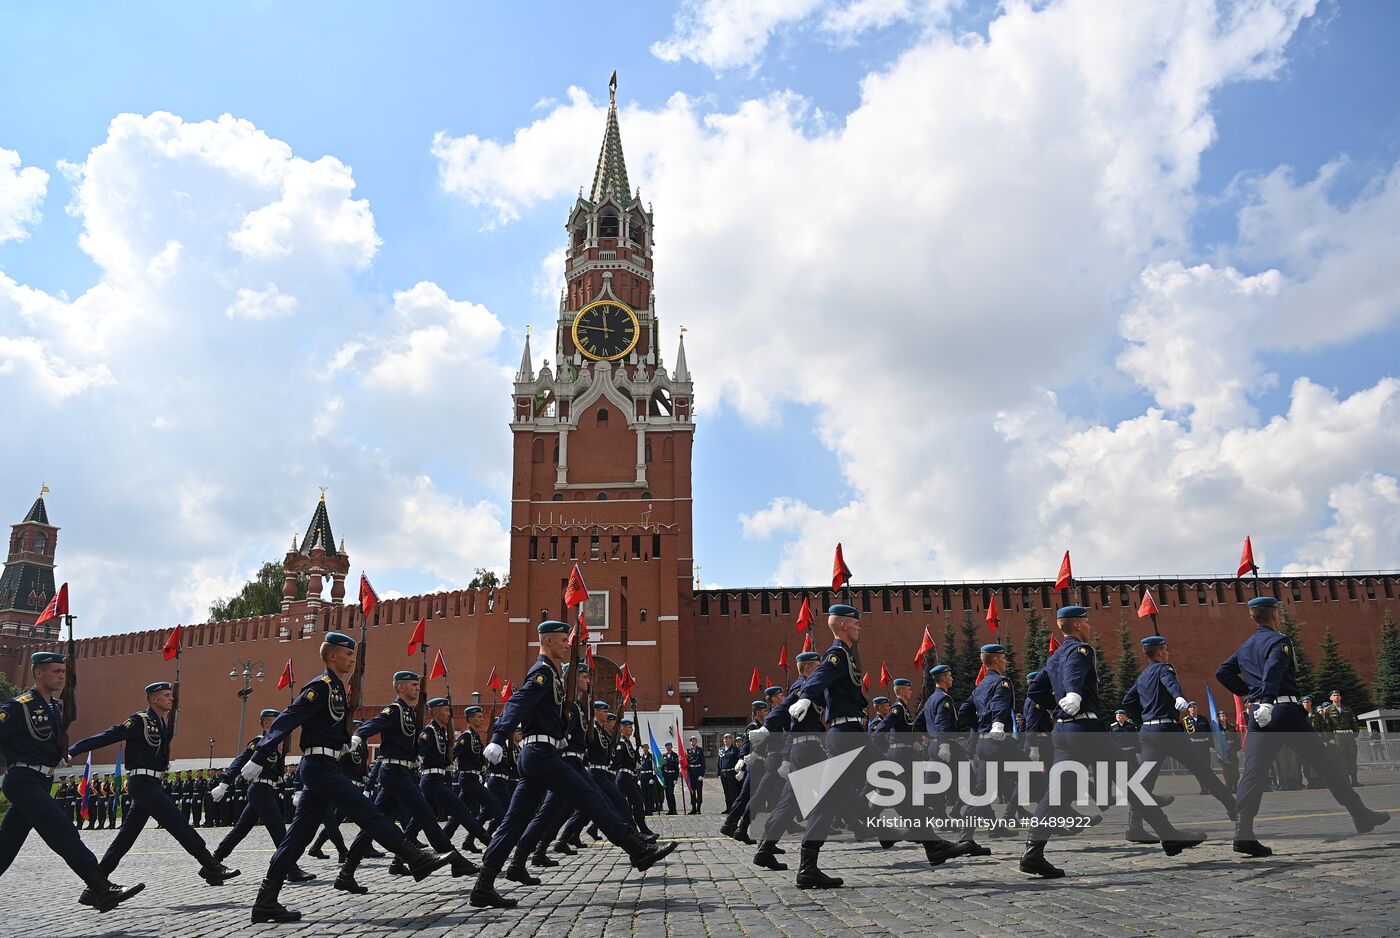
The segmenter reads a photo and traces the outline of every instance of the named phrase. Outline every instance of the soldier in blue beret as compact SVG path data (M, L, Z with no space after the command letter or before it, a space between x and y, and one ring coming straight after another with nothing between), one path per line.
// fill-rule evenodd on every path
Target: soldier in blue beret
M724 813L727 815L732 808L739 786L736 776L739 753L733 734L727 733L722 736L717 755L717 773L720 781L725 803ZM801 662L798 666L800 671Z
M255 826L260 823L266 828L274 846L280 845L286 834L283 812L276 791L286 772L286 752L279 750L258 777L248 783L245 802L235 824L213 852L214 859L222 864ZM251 757L262 737L261 733L253 738L223 772L218 783L209 794L215 804L221 802L241 776L241 770ZM281 711L269 708L261 711L259 719L262 733L266 733ZM316 878L294 863L286 879L292 882L306 882Z
M1024 760L1024 754L1014 736L1016 707L1014 691L1009 678L1005 677L1007 658L1005 647L997 643L981 645L979 656L985 674L969 696L975 712L976 747L972 763L974 792L985 793L990 785L1014 807L1016 800L1015 777L996 768L1005 763ZM962 814L967 819L979 819L988 823L992 837L1015 836L1007 825L998 825L991 804L966 807ZM987 855L990 850L975 842L977 827L969 825L959 839L964 852L976 856ZM1008 820L1015 808L1007 807Z
M720 830L721 834L751 845L757 843L747 834L750 823L749 806L753 795L751 765L756 767L761 756L754 751L754 740L763 736L753 737L754 731L762 729L771 709L768 700L753 700L751 704L751 719L739 741L739 758L736 765L736 779L739 785L735 800Z
M354 672L358 648L354 638L339 632L327 632L319 649L326 669L322 675L304 685L296 700L274 720L239 773L247 781L260 776L265 766L275 760L284 739L300 728L301 759L298 770L304 787L285 838L274 852L252 911L252 923L291 922L301 919L301 913L284 907L278 899L286 877L321 828L331 807L369 833L372 838L405 862L415 880L420 881L454 860L452 855L416 847L404 837L400 829L355 786L339 760L342 755L360 753L364 742L354 748L350 731L354 716L347 712L346 682Z
M424 799L434 812L434 816L446 816L450 821L443 829L443 838L449 841L457 826L465 827L469 833L469 844L480 838L484 843L490 839L484 826L450 782L449 775L453 759L454 745L450 698L438 697L426 701L427 722L418 735L417 750L420 768L419 786ZM407 836L413 837L424 823L416 818L404 829ZM477 872L475 865L468 862L471 872Z
M752 728L745 736L750 747L764 745L769 734L778 733L787 742L786 751L775 751L760 763L756 754L751 762L755 767L764 769L756 791L751 788L750 804L772 805L753 862L758 866L777 871L789 869L776 857L783 852L777 842L797 816L798 804L795 794L786 780L791 769L802 769L825 757L820 737L824 730L819 716L811 711L801 723L793 721L790 708L800 697L801 687L816 669L822 657L814 652L798 653L796 660L798 674L784 697L767 710L761 726ZM750 815L745 815L745 832Z
M610 768L613 731L607 726L608 706L607 701L595 700L592 707L593 717L588 723L585 731L584 746L585 765L589 776L611 803L615 811L624 822L640 832L640 828L633 824L633 814L629 803L615 782L615 771ZM575 810L560 834L559 841L571 845L580 844L580 833L591 820L583 812ZM531 859L536 865L545 866L557 865L546 854L547 840L540 840ZM596 837L598 831L594 826L589 834ZM591 688L591 677L586 681Z
M452 755L459 772L459 784L463 800L475 805L480 809L483 820L494 826L504 817L504 805L495 793L490 790L487 766L483 755L488 716L480 705L469 705L462 711L468 727L453 742ZM476 852L476 834L469 829L468 838L462 849ZM450 820L444 830L450 837L457 826L456 820ZM483 846L490 840L483 837Z
M401 669L392 676L395 698L375 716L357 728L350 738L351 750L364 750L369 739L379 736L379 789L374 800L375 806L386 818L406 814L409 822L404 836L412 838L420 828L434 850L449 857L452 875L458 877L476 873L479 868L455 849L437 821L437 815L415 776L420 757L419 734L416 712L421 688L419 672ZM357 882L354 875L370 844L373 835L363 828L353 841L334 883L334 888L354 894L366 894L369 890ZM407 863L398 859L390 872L408 872ZM485 830L473 819L468 828L485 838ZM451 807L467 812L458 798ZM441 760L445 768L447 749L444 741ZM436 786L432 786L433 795L446 795ZM433 781L443 781L440 776L434 776Z
M1235 797L1212 771L1208 750L1203 750L1192 744L1183 725L1183 716L1188 713L1191 703L1185 699L1165 637L1153 635L1140 640L1148 665L1125 694L1123 700L1127 713L1137 718L1141 725L1139 734L1142 761L1154 764L1142 785L1149 792L1153 791L1163 762L1170 756L1194 775L1204 790L1218 800L1233 821L1235 813ZM1130 807L1129 842L1156 843L1157 839L1141 828L1141 822Z
M67 730L61 696L67 681L66 655L42 651L31 654L32 687L0 706L0 754L9 768L0 778L0 786L10 805L0 826L0 876L7 870L33 829L86 885L78 902L106 913L144 889L144 883L125 888L112 883L91 851L84 845L71 817L52 799L54 769L67 764L64 742Z
M1278 601L1273 597L1257 597L1249 601L1249 614L1257 628L1216 671L1217 681L1250 704L1248 741L1244 750L1244 767L1236 793L1237 814L1233 850L1251 857L1271 856L1272 850L1258 841L1252 826L1268 779L1268 770L1282 746L1287 745L1304 764L1309 764L1337 801L1351 813L1357 833L1366 833L1390 820L1390 814L1367 809L1338 764L1327 756L1321 737L1313 729L1299 700L1292 640L1277 631L1279 622Z
M174 704L172 685L167 681L157 681L145 686L146 708L105 730L71 745L68 752L69 759L117 743L124 743L128 777L127 790L133 802L120 831L109 846L101 861L102 870L110 875L133 845L149 818L153 817L200 865L199 875L211 885L220 885L239 874L238 870L227 868L212 855L202 837L193 829L161 782L169 766L171 732L169 720Z
M823 706L828 727L826 743L829 751L837 756L865 743L862 718L867 706L862 684L862 672L857 649L860 632L860 613L852 606L840 604L828 608L828 623L834 640L820 664L803 686L800 698L788 708L791 719L801 722L815 705ZM798 888L835 888L844 885L841 878L828 876L819 868L819 854L842 801L849 803L857 796L857 786L863 785L871 754L867 751L858 755L839 781L821 800L807 817L801 849L797 882Z
M1057 720L1052 734L1054 763L1067 762L1092 763L1102 756L1102 735L1106 728L1099 714L1098 679L1094 651L1088 640L1092 635L1086 606L1068 606L1058 609L1056 626L1064 637L1061 644L1028 688L1028 693ZM1054 786L1048 786L1036 809L1037 824L1032 827L1019 867L1022 872L1049 878L1061 877L1065 872L1051 863L1044 857L1044 848L1049 835L1045 820L1053 815L1065 815L1068 798ZM1159 835L1163 849L1170 857L1205 841L1204 833L1175 829L1159 806L1138 804L1130 791L1130 802ZM1051 808L1052 798L1062 802Z
M553 794L568 807L581 808L599 827L606 838L626 851L635 869L646 870L674 850L677 844L654 845L618 817L611 803L585 771L580 760L575 766L561 756L569 730L564 721L565 686L561 666L570 652L569 625L551 619L537 626L541 654L507 703L491 742L483 754L491 766L502 762L508 727L519 726L524 734L519 766L521 778L513 793L503 821L499 824L483 857L482 868L468 901L475 907L513 907L518 903L497 893L494 881L518 843L524 849L523 836L536 819L547 794Z
M627 802L633 825L645 836L655 838L655 834L646 822L646 805L638 781L639 761L643 758L636 740L634 722L629 716L620 720L617 743L612 750L609 763L612 770L614 783Z

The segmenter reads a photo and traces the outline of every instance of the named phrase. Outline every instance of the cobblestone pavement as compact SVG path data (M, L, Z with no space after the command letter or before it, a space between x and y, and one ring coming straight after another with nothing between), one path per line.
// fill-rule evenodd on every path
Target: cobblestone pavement
M1261 934L1391 936L1400 932L1400 774L1370 776L1362 793L1369 806L1398 814L1396 821L1367 836L1354 836L1349 818L1324 791L1268 793L1256 829L1278 852L1266 861L1237 858L1229 848L1230 829L1216 805L1176 778L1177 803L1167 810L1175 822L1207 829L1213 841L1174 859L1157 850L1109 840L1053 842L1048 856L1069 872L1061 881L1041 881L1016 872L1017 841L993 840L994 856L928 868L917 845L883 851L871 843L830 843L821 856L827 873L846 877L848 889L805 893L794 888L797 844L786 844L789 872L769 872L750 865L753 849L718 835L719 814L654 818L658 830L682 842L667 862L643 875L631 871L620 851L600 843L542 873L543 885L527 890L503 881L502 888L523 903L514 911L474 911L466 901L471 879L454 880L443 872L420 884L386 874L387 860L368 860L358 875L372 894L355 898L331 889L334 863L304 859L318 881L283 889L283 901L306 914L296 926L250 926L249 910L271 850L264 832L256 830L230 860L244 875L219 889L204 885L187 855L163 832L150 827L115 877L118 882L146 881L147 891L118 910L100 917L75 904L80 885L66 868L35 836L4 877L1 931L13 935L72 936L325 935L636 935L649 936L917 934L962 935L1224 936ZM114 833L83 833L99 855ZM1104 824L1121 830L1123 812L1115 808ZM1308 836L1281 836L1287 826ZM224 831L206 830L211 843Z

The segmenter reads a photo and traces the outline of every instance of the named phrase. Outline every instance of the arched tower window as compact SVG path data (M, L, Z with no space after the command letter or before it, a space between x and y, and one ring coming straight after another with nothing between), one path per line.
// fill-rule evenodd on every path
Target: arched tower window
M618 216L611 214L605 214L599 218L599 236L605 238L615 238L619 237L620 226Z
M560 492L556 492L552 497L552 501L559 502L564 501L564 495Z
M608 410L604 407L600 407L597 412L597 424L601 426L608 424L609 416Z
M606 492L601 491L597 493L596 500L600 501L604 501L608 500L608 496Z
M34 542L34 550L38 553L42 553L45 551L47 544L47 534L40 532L36 534Z

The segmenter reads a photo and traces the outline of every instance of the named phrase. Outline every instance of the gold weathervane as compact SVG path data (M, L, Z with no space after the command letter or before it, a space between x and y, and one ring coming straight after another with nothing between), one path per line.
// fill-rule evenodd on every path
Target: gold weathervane
M324 485L319 485L320 493L320 501L324 503L328 486Z

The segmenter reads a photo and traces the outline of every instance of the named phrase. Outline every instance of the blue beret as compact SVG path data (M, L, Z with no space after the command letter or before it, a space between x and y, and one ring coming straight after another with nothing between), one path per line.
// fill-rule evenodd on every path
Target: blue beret
M883 703L889 703L889 698L885 696L877 696L872 699L872 703L877 705Z
M464 708L464 716L469 717L481 713L483 708L478 705L471 705Z
M760 700L754 700L751 705L751 709L755 710L760 709L768 709L769 705L766 701Z
M938 664L931 668L929 671L930 676L937 677L952 670L950 666L946 664Z
M906 678L895 678L893 681L893 686L897 687L906 686L912 686L912 682Z
M771 686L765 689L764 694L765 697L771 696L777 694L784 694L784 688L780 686Z
M1057 610L1056 617L1057 620L1087 617L1089 611L1086 607L1078 605L1063 606Z
M163 691L172 689L172 684L168 681L159 681L146 685L145 692L147 695Z
M1038 676L1040 672L1039 670L1035 670L1030 672L1025 675L1025 679L1028 683L1033 680Z
M605 701L595 700L592 706L592 710L607 710L609 705Z
M1143 638L1140 643L1144 649L1148 649L1165 645L1167 641L1165 637L1156 635Z
M330 632L325 635L324 640L326 643L350 649L354 649L358 646L356 640L348 635L338 632Z
M540 623L537 627L537 633L541 635L559 633L566 633L570 630L568 624L557 620L547 620Z
M394 682L405 681L420 681L420 676L418 672L406 670L402 670L394 672L393 679Z
M1005 654L1005 649L1003 645L995 643L982 645L980 651L984 654Z
M436 697L428 700L426 705L429 709L445 706L450 706L451 703L450 698L444 697Z
M1118 709L1116 710L1115 711L1115 716L1119 714L1127 715L1126 711L1123 709Z
M610 719L617 720L617 714L609 710L606 715Z
M270 716L275 717L281 713L277 709L266 708L261 710L260 715L260 719L265 718Z
M31 655L31 666L38 665L65 662L66 656L61 653L44 651L46 652L36 652Z
M813 661L817 661L821 659L821 654L814 651L809 651L805 652L797 653L796 660L799 663L803 663Z
M1275 598L1270 596L1261 596L1248 600L1248 606L1250 609L1263 608L1273 608L1279 605L1279 601Z
M1193 700L1188 702L1188 707L1193 706L1198 706L1197 702Z
M849 618L860 619L860 612L853 606L846 604L836 604L829 607L827 611L828 616L851 617Z

